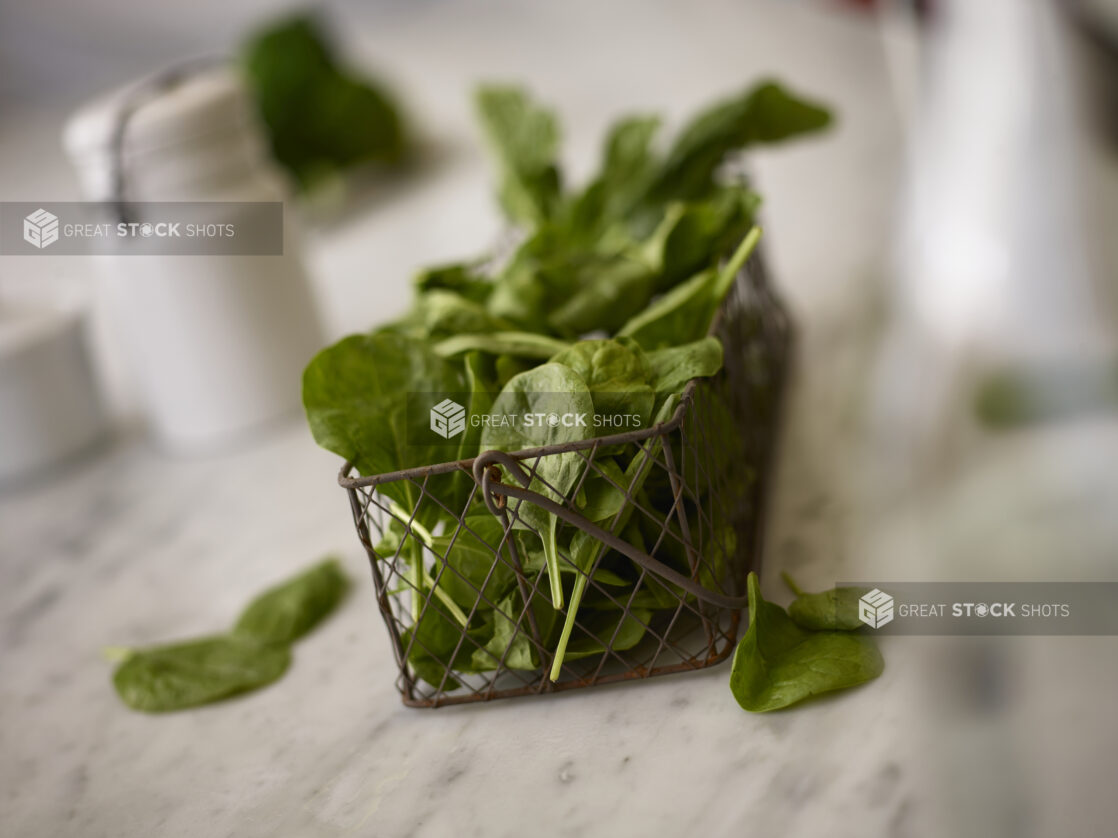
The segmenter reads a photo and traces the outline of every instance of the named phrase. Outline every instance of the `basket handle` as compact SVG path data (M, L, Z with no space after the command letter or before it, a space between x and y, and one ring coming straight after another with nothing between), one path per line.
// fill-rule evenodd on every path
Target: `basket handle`
M489 450L476 457L473 464L473 477L481 488L486 507L497 517L502 517L503 501L498 502L498 497L507 496L530 502L593 536L609 547L625 555L644 569L714 606L736 610L745 609L748 603L748 596L732 596L712 591L635 547L620 537L600 527L580 514L528 488L531 479L515 458L502 451ZM521 485L502 483L490 473L491 466L503 466Z

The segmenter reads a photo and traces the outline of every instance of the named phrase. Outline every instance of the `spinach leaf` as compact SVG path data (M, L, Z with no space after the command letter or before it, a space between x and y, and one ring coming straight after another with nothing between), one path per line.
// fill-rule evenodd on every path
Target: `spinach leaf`
M495 357L494 366L498 388L503 388L514 376L531 369L534 364L530 361L511 355L503 354Z
M861 684L878 676L883 670L883 660L871 639L847 632L815 632L802 629L778 606L762 599L756 574L750 573L747 581L749 602L749 628L735 650L732 667L730 685L735 698L745 710L763 712L784 708L816 695Z
M521 421L507 425L488 425L482 429L481 448L514 451L541 446L588 439L593 436L595 411L591 394L582 379L566 365L555 363L547 363L511 379L494 402L493 414L522 417ZM583 458L576 451L540 457L530 488L563 503L585 466ZM563 597L559 568L557 536L558 523L554 516L527 502L518 502L512 507L524 524L535 528L542 539L554 603L561 608ZM583 423L548 423L548 417L583 416ZM524 417L533 417L532 425Z
M349 582L336 558L323 561L291 579L261 594L245 610L234 626L233 633L239 636L251 638L263 643L278 644L290 644L305 635L334 610L348 591Z
M538 271L538 266L534 258L524 251L533 243L529 238L499 276L487 301L487 307L493 315L516 323L520 329L547 334L547 321L548 300L550 293Z
M461 685L449 672L454 669L471 671L468 662L474 645L462 638L463 627L447 613L438 601L432 598L418 614L415 622L401 633L401 643L407 655L407 659L417 676L436 688L443 684L444 689L453 690Z
M576 501L579 512L590 521L599 522L612 517L621 509L624 501L623 491L629 484L624 473L613 459L599 455L595 462L595 466L601 473L590 473L582 483L582 491Z
M521 670L536 670L541 666L540 655L531 638L531 624L518 591L514 589L490 612L493 623L491 633L485 646L474 650L471 660L472 665L480 671L493 671L503 657L505 668ZM550 635L555 622L556 612L539 598L535 596L532 600L532 609L540 635L540 643L545 643Z
M233 634L133 651L114 672L113 683L121 699L131 708L144 712L155 713L186 709L220 700L270 684L282 676L290 663L290 651L287 645L263 643L253 638Z
M803 592L787 573L781 576L797 597L788 607L788 614L799 626L811 630L830 630L853 631L861 629L863 625L858 616L859 599L867 593L870 589L844 586L817 593Z
M379 332L371 335L352 335L318 353L303 374L303 402L310 428L317 444L351 461L362 475L373 475L441 461L441 446L426 442L426 437L407 438L407 393L453 393L466 389L462 367L437 356L424 341L393 332ZM409 510L414 509L418 491L408 480L381 485L379 490Z
M484 303L493 289L493 282L482 274L477 265L456 263L425 269L416 276L414 283L416 290L419 294L437 290L450 291L472 302Z
M582 631L566 645L564 660L571 661L604 653L611 638L610 648L615 651L624 651L637 645L644 636L653 613L644 609L635 608L623 617L621 612L595 612L580 620ZM557 672L553 668L553 675Z
M723 361L723 350L721 342L716 337L708 336L700 340L678 346L670 347L645 353L653 388L658 397L681 393L691 379L713 376L721 369Z
M825 108L794 95L776 83L768 82L704 111L694 118L680 134L669 151L663 165L648 190L649 198L658 201L690 199L706 194L713 188L715 172L729 153L752 145L777 142L824 128L830 123L830 114Z
M619 336L631 337L646 350L659 349L699 340L709 331L715 313L731 287L737 275L759 240L760 230L754 226L725 267L710 268L670 290L629 321L619 332Z
M527 332L507 331L488 334L464 334L442 340L434 345L433 350L437 355L448 358L470 351L479 351L497 355L508 355L518 357L545 360L569 346L565 342L542 335Z
M649 384L650 368L644 353L635 342L621 340L584 340L553 356L550 362L564 364L577 373L590 391L597 415L631 415L640 417L639 427L646 426L653 410L654 392Z
M546 570L546 561L542 548L522 540L518 540L517 544L524 571L530 574ZM633 582L610 570L599 567L591 575L592 580L596 583L613 587L627 587ZM559 567L561 575L569 576L577 576L580 572L572 562L562 561ZM568 551L569 555L577 555L573 546ZM582 530L577 530L572 539Z
M550 673L551 680L556 681L560 675L563 662L567 659L570 640L595 558L601 550L601 543L587 532L580 529L572 535L570 553L573 565L578 571ZM618 483L627 489L631 495L636 495L651 473L651 465L663 445L661 437L647 443L632 460ZM626 526L634 508L631 502L626 506L622 489L610 486L604 490L604 497L597 500L598 504L616 506L617 511L610 526L614 532L621 532ZM660 407L653 424L665 421L677 407L677 397L671 397Z
M655 116L636 116L621 120L612 127L606 139L600 173L572 203L565 220L573 236L590 240L601 235L610 223L622 220L633 207L648 184L655 169L656 160L651 144L661 121Z
M624 325L617 335L631 338L647 350L659 349L697 340L705 334L715 311L715 288L719 275L718 269L708 268L685 282L675 287L659 298Z
M662 291L695 274L732 251L754 224L754 218L760 202L756 194L740 185L718 187L711 196L703 200L669 205L659 225L642 246L646 260L657 267L658 277L656 289Z
M492 603L498 601L515 582L515 576L511 567L495 554L505 538L503 526L493 515L486 513L467 516L460 530L456 526L450 533L432 537L431 549L448 565L438 577L438 585L449 593L452 599L468 612L479 598L479 592ZM482 610L489 607L482 603L478 607Z
M431 290L419 298L413 312L414 319L422 325L426 335L433 337L464 334L499 332L513 330L513 324L490 313L482 303L471 300L455 292L443 290Z
M270 684L283 675L290 662L290 645L310 631L335 609L348 590L349 582L336 559L327 559L259 596L247 607L229 634L135 650L126 650L112 680L119 695L128 706L146 712L165 712L206 704Z
M280 21L253 35L242 48L242 66L269 138L274 158L290 172L304 190L348 167L367 162L395 164L403 158L408 142L397 104L385 90L367 80L357 78L339 64L321 27L313 17L301 15Z
M482 125L501 166L502 178L499 201L511 221L526 223L537 223L550 217L556 210L560 196L560 176L555 161L558 149L559 133L557 121L552 113L536 106L522 89L510 86L486 85L477 92L476 102Z
M647 264L628 253L589 258L582 265L564 265L562 269L578 288L556 304L547 316L546 321L549 328L556 333L567 336L576 336L599 330L609 332L615 331L646 305L654 289L655 277Z

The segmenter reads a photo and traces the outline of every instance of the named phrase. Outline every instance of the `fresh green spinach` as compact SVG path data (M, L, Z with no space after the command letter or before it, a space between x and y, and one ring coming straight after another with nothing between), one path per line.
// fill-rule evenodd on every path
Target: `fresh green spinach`
M276 23L251 36L242 48L241 64L264 124L275 160L288 170L302 189L310 189L345 169L363 163L394 165L403 160L409 143L398 105L387 91L368 80L356 77L339 63L320 24L312 16L300 15Z
M757 713L785 708L813 696L858 685L877 677L883 671L883 660L872 640L861 635L840 631L809 631L797 625L781 607L762 599L756 574L750 573L747 581L749 602L749 625L746 633L737 646L733 660L730 683L732 693L743 708Z
M138 650L129 654L114 673L113 682L120 698L131 708L148 713L166 712L190 708L214 702L267 685L279 679L291 663L288 645L264 643L249 637L231 634Z
M808 593L801 590L788 574L782 574L782 578L797 597L788 607L788 613L792 620L805 629L814 630L830 630L853 631L861 629L864 625L858 617L859 599L868 592L869 588L839 587L816 593Z
M335 609L348 591L349 582L336 558L323 561L290 580L267 591L255 599L244 611L234 626L233 633L239 636L251 638L263 643L289 645L304 636Z
M118 695L130 708L151 713L167 712L204 705L265 686L279 679L290 665L292 644L311 630L336 609L350 586L336 559L327 559L257 597L245 610L231 631L226 634L171 644L138 649L114 650L114 658L121 660L112 679Z
M713 319L757 242L757 197L744 177L723 178L724 164L739 150L820 130L830 121L827 111L769 82L702 112L663 150L658 147L659 119L648 115L628 116L612 126L603 145L599 170L582 189L567 189L559 164L559 124L554 114L516 86L486 85L475 103L499 172L499 198L518 245L490 256L422 271L415 281L416 302L407 315L371 334L347 338L314 359L304 378L304 402L315 439L368 475L474 456L491 448L511 452L605 436L618 428L643 428L671 420L689 380L716 375L723 366L723 346L710 333ZM567 662L637 645L656 616L677 608L683 593L638 571L629 559L531 503L509 499L512 532L489 513L464 471L426 480L425 491L439 503L418 496L410 480L378 485L391 514L376 550L378 558L407 565L397 591L410 592L411 620L401 634L411 673L436 688L457 689L462 674L548 666L547 648L553 680ZM658 436L639 446L608 445L595 448L593 470L578 451L525 460L534 475L529 487L672 564L686 569L680 522L669 522L672 538L661 540L645 515L633 516L634 503L666 513L676 505L672 488L654 466L664 444ZM455 443L403 439L408 392L456 394L472 416L534 416L535 423L469 423ZM720 585L736 545L736 531L714 508L700 583ZM710 415L732 437L733 414L717 400ZM697 527L701 497L677 513ZM551 599L524 594L541 584L545 574ZM519 572L508 556L515 545Z

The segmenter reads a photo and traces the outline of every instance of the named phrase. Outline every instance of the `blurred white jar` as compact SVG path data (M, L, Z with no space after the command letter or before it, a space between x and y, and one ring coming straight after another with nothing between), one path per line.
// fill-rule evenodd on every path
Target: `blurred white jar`
M285 212L282 256L185 255L100 255L107 315L127 354L149 422L162 441L174 449L192 450L243 437L254 428L294 409L299 403L301 370L321 344L321 333L290 213ZM142 201L283 202L286 187L269 158L246 91L234 69L220 66L132 86L82 107L67 124L63 139L88 200L113 201L122 194L133 221L144 221ZM236 221L236 207L232 213L214 221Z

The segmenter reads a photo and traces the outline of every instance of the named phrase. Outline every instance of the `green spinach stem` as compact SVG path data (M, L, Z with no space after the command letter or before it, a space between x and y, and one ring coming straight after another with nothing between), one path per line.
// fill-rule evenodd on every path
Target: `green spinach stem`
M590 574L580 572L576 577L567 614L556 649L550 673L550 679L553 683L558 680L565 657L566 651L583 594Z

